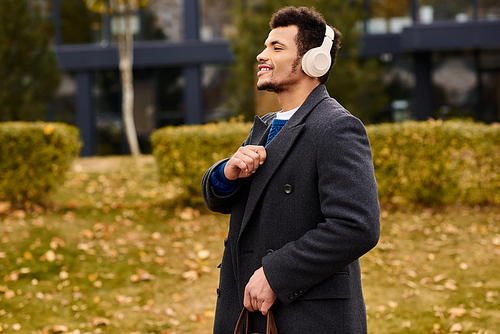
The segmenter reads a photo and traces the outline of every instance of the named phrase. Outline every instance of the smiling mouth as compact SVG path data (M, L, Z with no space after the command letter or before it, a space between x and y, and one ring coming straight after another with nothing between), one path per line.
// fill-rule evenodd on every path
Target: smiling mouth
M272 69L272 67L266 64L261 63L261 64L258 65L259 73L258 71L257 76L259 76L271 71Z

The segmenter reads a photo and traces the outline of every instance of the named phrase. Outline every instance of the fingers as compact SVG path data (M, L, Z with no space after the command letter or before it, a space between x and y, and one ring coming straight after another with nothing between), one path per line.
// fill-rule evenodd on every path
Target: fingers
M251 158L247 156L244 156L240 157L234 157L234 162L240 171L241 171L247 174L251 174L255 173L258 168L259 165L254 163L256 162Z
M274 300L273 302L267 301L269 300L264 300L259 310L264 316L266 316L269 310L273 304Z
M274 298L271 296L264 299L261 299L258 295L252 296L252 295L248 289L245 289L244 303L243 303L245 308L249 310L251 312L255 312L260 311L265 317L272 306L273 305L276 298Z
M248 288L245 289L244 302L244 307L250 311L250 312L254 312L258 310L257 302L256 297L253 301ZM254 303L255 305L257 307L254 307Z
M224 172L225 175L228 180L233 180L239 178L243 178L251 176L252 174L256 172L260 165L262 165L267 157L265 148L263 146L259 146L247 145L249 146L240 147L237 152L233 155L226 165Z
M259 157L258 164L261 165L264 163L267 157L267 153L264 147L263 146L259 146L250 145L246 146L245 147L254 152L258 154Z
M259 166L262 165L265 160L266 154L265 148L261 146L243 146L245 147L240 147L234 156L235 159L239 159L239 164L238 165L242 171L249 173L255 173Z
M250 279L245 289L244 296L244 307L253 312L260 311L263 315L267 315L268 311L274 303L277 297L276 296L270 287L268 282L266 278L262 267L258 269Z
M252 296L250 292L246 289L245 292L244 303L244 307L250 311L251 312L261 311L261 306L262 305L264 301L260 300L257 296ZM266 309L266 313L267 315L267 311Z

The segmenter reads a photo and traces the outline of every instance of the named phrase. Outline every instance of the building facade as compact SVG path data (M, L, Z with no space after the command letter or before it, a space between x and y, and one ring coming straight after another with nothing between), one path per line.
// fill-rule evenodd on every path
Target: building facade
M431 117L445 119L456 117L469 118L489 123L500 121L500 2L496 0L408 0L401 1L380 0L364 0L365 18L363 26L362 53L364 57L379 57L385 68L385 80L392 102L389 112L393 121L411 118L423 121Z
M135 96L134 107L135 120L141 148L146 153L149 149L149 135L154 129L167 125L190 124L202 123L223 117L226 113L223 107L223 89L227 64L231 62L232 56L227 38L230 28L228 1L202 0L152 0L147 8L136 13L132 19L132 28L134 35L134 63L133 68ZM53 0L46 2L46 10L53 25L55 51L63 73L63 80L57 93L49 108L48 120L65 122L76 125L81 130L83 143L82 156L121 154L128 152L121 119L121 90L116 37L119 26L119 16L97 14L87 10L82 0Z
M364 57L377 57L384 68L383 81L391 101L379 122L415 119L464 117L487 122L500 122L500 2L496 0L363 0L365 19L359 24L362 30L361 53ZM149 135L154 129L167 125L204 123L226 117L229 113L224 108L224 84L232 58L228 37L234 33L230 12L232 0L151 0L148 7L133 16L134 46L134 86L135 92L134 111L137 130L142 151L149 153ZM49 106L48 121L61 121L75 125L81 130L83 143L82 156L118 154L128 153L121 117L121 89L116 40L119 18L112 15L101 15L88 11L82 0L37 0L44 2L48 16L53 25L55 51L63 73L63 79L55 98ZM257 107L263 103L257 94Z

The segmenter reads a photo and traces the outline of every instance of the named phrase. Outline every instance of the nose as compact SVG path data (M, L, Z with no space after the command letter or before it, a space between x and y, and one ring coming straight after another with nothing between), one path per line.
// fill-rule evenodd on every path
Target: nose
M256 56L256 58L259 63L264 62L267 60L268 60L268 58L265 51L267 50L264 49L263 51Z

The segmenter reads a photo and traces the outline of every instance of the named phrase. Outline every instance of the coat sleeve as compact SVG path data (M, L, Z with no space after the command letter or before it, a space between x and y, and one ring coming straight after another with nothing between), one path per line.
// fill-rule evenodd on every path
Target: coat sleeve
M320 200L320 206L325 221L318 222L316 228L309 231L300 238L265 256L262 260L263 269L271 287L279 299L285 304L289 304L320 282L352 263L375 246L378 241L380 230L378 197L370 146L364 126L358 119L349 114L344 114L317 129L317 144L315 158L318 177L317 187Z

